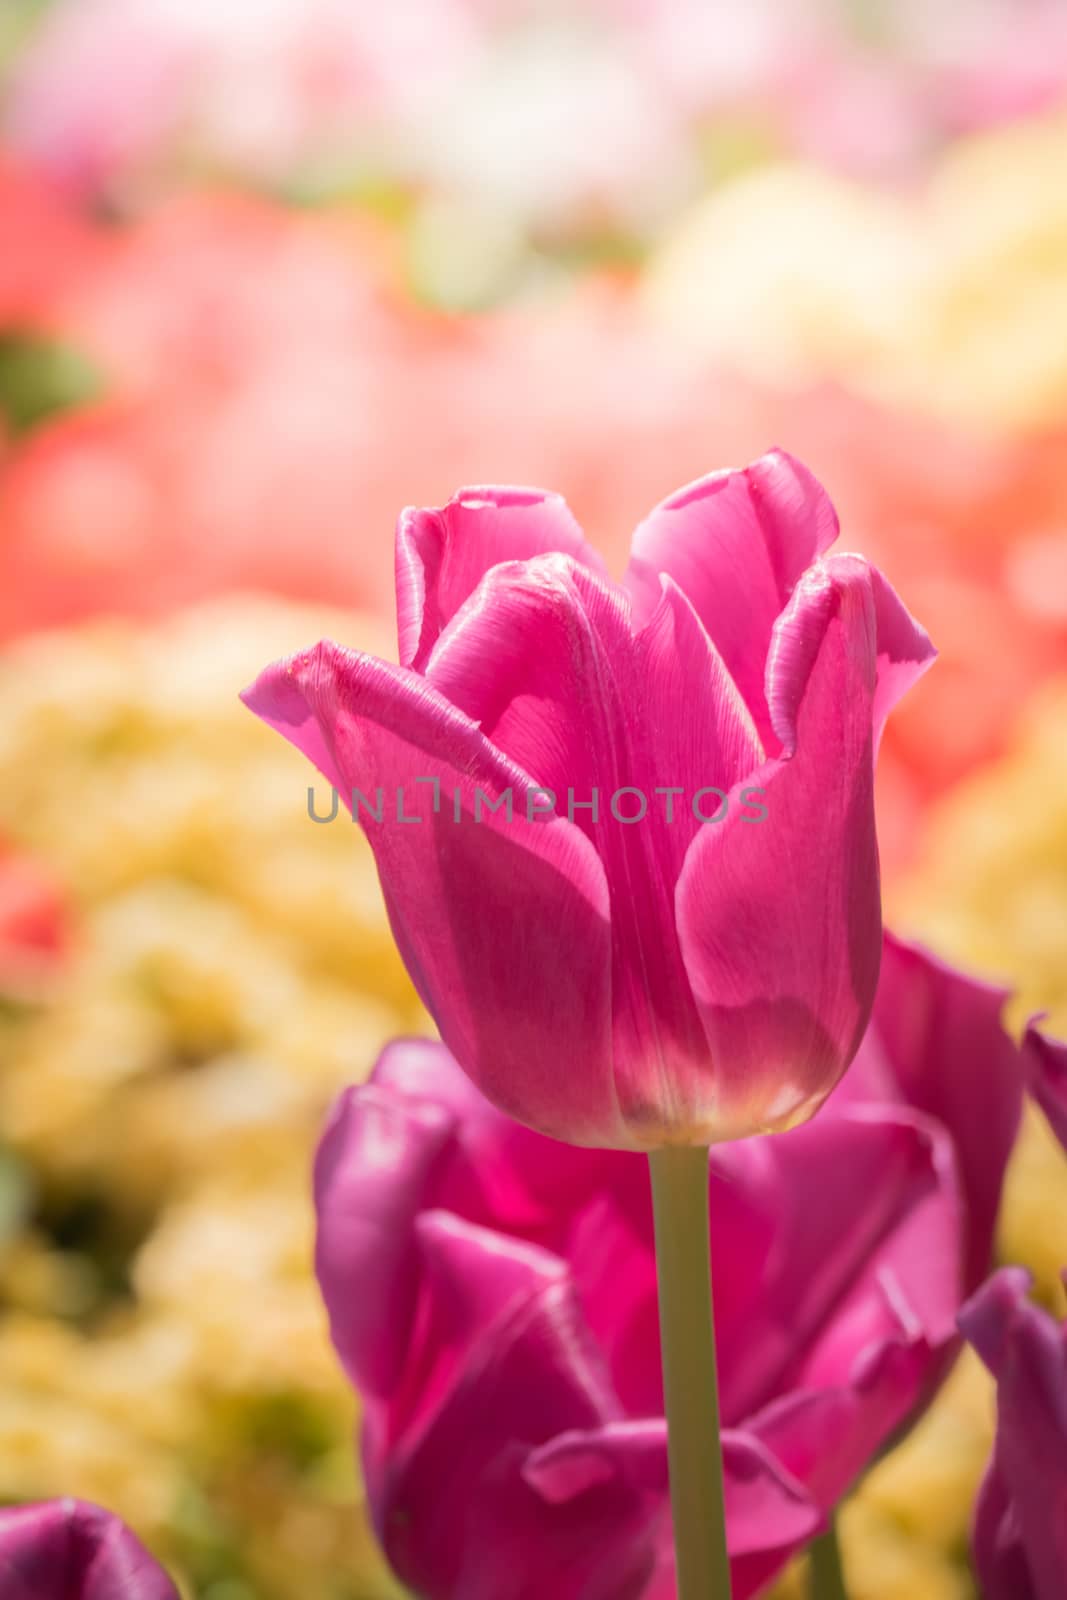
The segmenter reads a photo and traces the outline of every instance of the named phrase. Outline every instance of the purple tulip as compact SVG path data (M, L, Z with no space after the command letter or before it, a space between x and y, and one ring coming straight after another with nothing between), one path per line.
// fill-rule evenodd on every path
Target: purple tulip
M977 1502L973 1541L974 1557L985 1600L1063 1600L1067 1570L1067 1324L1059 1325L1027 1299L1030 1279L1023 1269L1004 1268L989 1280L960 1313L961 1329L997 1382L997 1431L993 1456Z
M369 1082L338 1102L316 1159L317 1268L338 1353L364 1400L363 1463L375 1523L397 1574L425 1600L674 1599L651 1209L644 1161L634 1153L573 1148L527 1129L496 1111L436 1042L406 1041L388 1047ZM985 1272L1007 1150L1019 1117L1025 1062L998 1024L1001 996L902 944L888 942L873 1026L845 1083L815 1122L775 1139L741 1141L713 1153L710 1202L729 1538L736 1597L753 1594L817 1529L860 1472L923 1407L958 1345L954 1318L974 1276ZM966 1087L987 1115L973 1116Z
M1031 1071L1029 1087L1034 1098L1040 1106L1057 1138L1067 1152L1067 1044L1046 1038L1031 1024L1027 1036L1031 1049Z
M0 1593L4 1600L180 1600L175 1586L129 1528L115 1515L83 1501L68 1498L0 1510Z
M833 507L809 471L780 451L742 470L714 474L673 495L638 527L623 582L612 583L560 497L528 489L468 488L441 509L405 511L396 535L400 666L326 642L267 669L244 696L250 707L299 747L352 806L373 847L395 938L414 982L456 1059L490 1100L531 1127L580 1145L649 1149L670 1142L706 1143L789 1127L810 1117L842 1075L863 1036L876 988L881 940L879 877L873 810L873 758L888 709L931 660L933 647L880 574L855 555L826 555L838 531Z

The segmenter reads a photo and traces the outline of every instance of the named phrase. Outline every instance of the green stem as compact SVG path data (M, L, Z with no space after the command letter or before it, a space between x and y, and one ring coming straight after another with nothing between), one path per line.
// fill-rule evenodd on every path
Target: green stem
M678 1600L731 1600L723 1495L723 1479L710 1265L708 1152L705 1147L671 1146L649 1153L653 1202L670 1486L676 1556Z
M835 1518L831 1516L827 1530L809 1545L809 1592L812 1600L847 1600L847 1596Z

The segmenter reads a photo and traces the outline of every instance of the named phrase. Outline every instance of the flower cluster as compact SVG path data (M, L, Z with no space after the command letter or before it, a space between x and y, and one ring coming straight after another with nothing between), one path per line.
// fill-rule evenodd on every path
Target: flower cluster
M427 1600L499 1600L504 1572L509 1596L659 1600L676 1593L652 1209L640 1150L714 1142L709 1185L729 1557L737 1600L759 1593L816 1536L869 1467L932 1403L965 1336L1001 1382L1001 1430L975 1527L977 1559L994 1584L1027 1573L1034 1600L1050 1597L1042 1495L1057 1489L1026 1477L1029 1363L1046 1337L1013 1276L986 1283L1005 1174L1028 1087L1060 1135L1067 1135L1067 1057L1034 1027L1016 1044L1000 1022L1006 996L881 933L873 807L874 759L886 713L930 662L933 647L876 568L830 551L838 520L819 483L793 458L775 451L742 470L713 474L667 500L639 526L623 583L613 584L559 497L485 487L400 518L396 543L400 666L328 643L280 660L245 695L249 705L309 755L336 791L358 794L415 781L429 762L462 801L449 817L432 779L418 828L352 807L370 842L398 947L446 1042L394 1041L367 1082L338 1100L315 1161L316 1266L335 1347L363 1402L362 1457L372 1519L397 1578ZM19 1583L49 1600L60 1584L85 1600L170 1600L170 1582L123 1525L84 1503L47 1501L0 1519L3 1558ZM766 797L760 828L748 829L742 807L714 829L697 820L568 814L563 774L638 793L669 771L695 782L710 771L726 798ZM157 1244L137 1265L143 1291L165 1299L171 1292ZM500 805L504 792L543 797L537 827ZM9 1102L28 1139L49 1139L31 1099ZM20 739L19 693L10 694L9 741ZM734 586L743 570L748 609L741 627ZM22 695L49 693L35 671Z
M480 4L475 0L397 0L387 30L363 7L334 0L280 0L175 9L164 0L57 0L15 73L9 122L17 144L73 186L119 198L135 196L200 158L256 181L299 182L313 191L338 187L375 160L382 182L456 190L536 230L583 236L599 225L640 229L689 196L699 173L699 138L733 122L774 149L798 149L855 173L894 176L912 171L955 132L1008 120L1057 101L1064 89L1064 18L1054 0L1029 0L1023 27L1008 0L951 6L944 15L913 4L899 4L873 22L829 0L753 0L742 11L722 15L695 0L660 6L648 0L580 0L565 9ZM93 67L107 61L107 81Z
M800 1600L1062 1600L1067 1463L1067 1022L1067 325L1065 25L1059 0L844 5L838 0L579 0L568 8L511 0L91 0L0 4L0 1504L0 1597L23 1600L706 1600ZM395 590L400 650L382 625Z
M735 827L695 901L691 884L709 866L693 833L678 864L553 811L554 849L498 825L478 851L438 831L429 843L365 821L400 950L461 1067L490 1097L483 1101L442 1046L396 1045L335 1112L316 1167L319 1273L340 1357L365 1399L364 1466L377 1528L398 1575L431 1600L493 1593L522 1548L514 1594L674 1594L651 1210L639 1163L624 1147L741 1138L713 1161L710 1190L728 1538L735 1593L752 1595L819 1530L868 1463L929 1402L956 1352L956 1315L988 1270L1002 1179L1020 1119L1024 1086L1056 1052L1032 1029L1020 1048L1001 1029L1003 997L890 940L862 1009L853 1044L804 974L774 939L798 912L821 974L844 962L855 980L872 927L862 910L878 864L863 843L880 718L931 658L930 645L875 569L827 554L837 521L818 484L792 459L775 452L742 472L713 475L665 502L639 528L621 589L605 585L561 502L525 491L467 490L438 512L405 512L396 539L401 669L326 644L277 664L246 695L249 705L300 747L336 787L402 777L427 760L448 764L462 802L453 823L475 823L480 784L530 789L579 758L642 779L664 751L727 760L726 793L757 770L769 796L789 797L767 867ZM766 1146L742 1137L808 1119L863 1039L860 1055L817 1119ZM673 892L673 918L649 892L630 931L622 909L644 873ZM823 772L846 797L800 845ZM456 1491L484 1511L474 1524L449 1506L443 1463L459 1454ZM695 936L697 914L743 930L737 944ZM706 1050L677 1030L687 995L696 1000ZM602 960L608 966L606 1034L589 1018ZM753 610L741 635L730 580L742 569ZM843 926L806 901L808 864ZM367 1280L382 1286L384 1316L352 1288ZM686 982L672 983L666 957L674 938ZM491 944L478 937L477 910L494 921ZM835 719L843 713L868 725L866 740Z

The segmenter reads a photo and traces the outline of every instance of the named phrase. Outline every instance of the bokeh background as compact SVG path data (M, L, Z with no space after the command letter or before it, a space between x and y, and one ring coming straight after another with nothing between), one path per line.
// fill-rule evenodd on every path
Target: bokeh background
M391 947L368 854L355 828L309 824L302 761L239 708L235 693L266 660L327 634L392 654L391 542L397 512L482 480L558 487L617 568L634 522L679 483L780 443L808 460L839 504L846 545L878 560L941 648L941 661L893 718L882 757L878 797L887 904L895 927L1015 989L1013 1023L1041 1007L1067 1032L1067 14L1060 0L389 0L1 0L0 52L0 1500L77 1493L116 1508L172 1567L192 1600L384 1600L395 1593L368 1532L351 1442L355 1409L334 1363L310 1272L309 1155L329 1101L393 1032L427 1028ZM871 1474L842 1521L854 1600L968 1600L967 1519L992 1432L990 1393L967 1360L916 1435ZM1067 1255L1067 1174L1035 1118L1012 1165L1000 1251L1031 1266L1050 1305Z

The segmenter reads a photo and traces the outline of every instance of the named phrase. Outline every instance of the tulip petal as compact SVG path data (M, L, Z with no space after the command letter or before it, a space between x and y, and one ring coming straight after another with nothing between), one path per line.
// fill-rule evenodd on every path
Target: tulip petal
M645 1162L624 1152L585 1149L546 1137L503 1114L481 1093L442 1044L427 1039L395 1041L382 1052L370 1080L376 1090L403 1101L447 1111L452 1120L453 1159L432 1173L432 1203L484 1224L497 1226L513 1234L557 1245L556 1236L568 1206L586 1203L593 1186L615 1182L621 1172L640 1175L642 1192L648 1191ZM367 1194L368 1205L380 1189ZM350 1092L357 1100L362 1091L358 1088Z
M563 552L597 572L604 570L601 559L588 543L561 495L541 490L487 486L462 489L442 508L407 508L399 518L396 540L396 583L400 661L421 672L440 633L492 567L502 562L525 559L551 551Z
M425 679L482 730L498 750L556 795L560 813L572 798L574 819L610 858L604 843L608 828L618 840L627 838L629 823L618 821L608 802L623 785L639 789L649 803L643 832L654 833L664 858L661 874L674 884L689 842L702 825L689 800L704 785L729 790L763 762L763 750L746 707L687 598L669 577L662 580L655 609L635 636L624 592L563 557L553 556L495 567L440 638L426 666ZM655 800L657 786L684 790L684 799L670 807ZM640 803L631 797L625 813L635 816ZM599 808L582 805L598 791Z
M573 1221L565 1249L588 1323L608 1363L615 1389L630 1415L662 1413L663 1392L651 1197L646 1165L633 1155L623 1154ZM719 1162L717 1151L710 1167L709 1187L716 1326L724 1413L733 1418L729 1389L733 1373L747 1371L752 1361L752 1327L758 1325L770 1270L775 1259L781 1195L759 1162Z
M936 653L926 632L910 615L883 575L860 557L843 555L830 558L806 572L774 626L767 659L766 692L772 726L786 756L793 756L798 745L797 714L828 626L840 607L843 592L867 590L868 628L872 633L873 645L855 641L862 652L873 651L874 694L872 712L876 751L886 717L909 686L931 665Z
M703 800L695 810L692 801L699 790L713 787L729 791L754 774L764 761L764 749L746 704L683 590L668 576L661 579L661 591L655 610L637 636L633 709L639 714L648 751L644 759L662 783L685 787L685 796L675 808L675 822L666 829L673 843L672 870L675 883L691 841L706 825L700 818L721 809L720 803Z
M441 1165L455 1120L443 1106L394 1094L379 1085L367 1084L343 1093L334 1108L317 1153L314 1168L314 1194L318 1222L315 1257L318 1280L329 1317L332 1340L353 1383L369 1397L385 1395L396 1382L403 1365L417 1305L418 1263L412 1231L421 1209L426 1205L434 1173ZM352 1293L352 1282L374 1283L373 1296Z
M500 1600L502 1574L507 1573L509 1600L526 1600L646 1600L656 1552L650 1524L662 1522L663 1506L651 1504L621 1480L593 1481L560 1502L547 1499L522 1476L528 1456L520 1445L505 1446L473 1503L466 1495L455 1513L466 1525L463 1558L453 1588L421 1591L432 1600Z
M797 1483L756 1435L747 1429L743 1431L724 1430L722 1436L725 1503L734 1592L737 1600L756 1594L817 1531L821 1520L806 1487Z
M792 1474L798 1477L827 1515L831 1512L880 1452L887 1450L913 1414L938 1363L938 1354L904 1317L894 1331L847 1380L829 1389L795 1390L774 1401L745 1424Z
M976 1501L972 1535L974 1567L981 1580L984 1600L1040 1600L1034 1586L1011 1500L994 1458L986 1472Z
M513 1570L518 1546L524 1562L515 1593L525 1600L549 1594L572 1600L595 1594L609 1600L614 1590L593 1587L599 1571L613 1572L620 1596L637 1597L652 1558L643 1527L656 1508L628 1484L574 1486L573 1494L553 1504L526 1482L522 1469L536 1446L572 1429L595 1429L620 1415L597 1353L584 1327L565 1266L550 1253L440 1212L424 1213L415 1227L422 1256L422 1308L402 1383L420 1400L401 1432L391 1417L389 1438L365 1434L376 1524L397 1574L428 1600L449 1600L456 1594L493 1600L502 1570ZM505 1446L486 1452L482 1441L488 1421Z
M746 1423L829 1514L869 1462L889 1446L931 1391L955 1345L954 1314L959 1302L959 1245L963 1216L950 1140L933 1121L902 1111L895 1120L882 1107L850 1112L849 1150L838 1142L834 1116L824 1116L773 1143L774 1154L786 1150L784 1206L813 1170L823 1175L816 1208L806 1203L803 1226L788 1227L780 1241L781 1261L766 1312L771 1329L751 1328L754 1347L781 1353L762 1405ZM790 1329L790 1308L795 1301L800 1321ZM765 1359L754 1370L766 1382L769 1375ZM755 1400L752 1374L742 1378ZM791 1345L780 1334L787 1329L794 1335Z
M822 1515L799 1483L784 1471L779 1461L756 1439L743 1431L724 1430L722 1437L725 1506L734 1600L747 1600L818 1531ZM667 1432L663 1418L606 1424L598 1430L575 1431L552 1440L530 1456L523 1474L547 1499L566 1498L574 1486L623 1480L665 1504L668 1495ZM673 1554L668 1517L664 1516L660 1539L659 1573L650 1593L674 1596Z
M908 611L899 596L878 568L870 566L870 573L875 609L877 640L877 682L874 706L875 747L877 751L886 720L897 703L928 669L936 658L937 652L927 632Z
M1027 1030L1025 1044L1029 1069L1028 1075L1030 1091L1041 1108L1057 1138L1067 1152L1067 1044L1048 1038L1032 1023Z
M692 808L713 789L725 794L756 768L763 753L746 708L687 599L670 579L663 580L658 605L635 638L623 593L561 556L496 567L441 637L426 667L426 681L477 724L493 744L550 789L596 848L607 878L612 908L615 1083L622 1115L633 1126L636 1142L655 1143L672 1126L691 1126L707 1092L703 1073L704 1039L674 931L674 887L689 844L703 824ZM718 792L710 808L722 809Z
M989 1600L1009 1600L1002 1580L1006 1567L1017 1577L1019 1567L1005 1556L1004 1544L1011 1541L1012 1524L1028 1570L1030 1586L1011 1590L1011 1600L1060 1600L1067 1563L1067 1326L1060 1326L1028 1300L1029 1276L1019 1269L1006 1268L994 1274L965 1306L958 1319L961 1329L997 1382L997 1431L992 1472L999 1481L1002 1493L990 1490L979 1507L979 1518L994 1516L1010 1502L1008 1526L1001 1519L994 1530L981 1521L976 1532L975 1552L981 1563L978 1572Z
M723 1295L716 1275L716 1307L721 1349L737 1356L724 1364L723 1413L728 1424L756 1412L781 1392L848 1385L856 1367L901 1336L902 1326L932 1347L952 1341L959 1298L958 1236L963 1218L951 1143L937 1125L910 1112L863 1107L814 1121L773 1141L745 1141L716 1152L716 1163L728 1185L750 1195L749 1210L774 1218L774 1255L762 1266L748 1264L744 1232L735 1240L725 1226L712 1240L723 1265L736 1255L733 1286ZM791 1197L806 1191L804 1207L798 1211ZM812 1171L821 1174L816 1189L808 1182Z
M784 451L772 450L746 468L713 473L677 492L655 509L634 533L630 564L623 582L633 595L639 617L650 615L658 599L660 573L668 573L689 598L741 692L765 741L771 730L764 692L764 670L773 626L800 576L833 544L839 532L836 514L826 493L808 469Z
M1000 1018L1009 992L960 973L919 947L886 933L872 1028L854 1064L833 1096L832 1107L864 1100L886 1103L898 1100L936 1119L952 1138L967 1208L964 1293L972 1293L988 1272L1005 1170L1020 1122L1026 1065L1042 1042L1036 1034L1023 1052L1006 1031Z
M655 1260L651 1232L651 1212L647 1168L592 1192L576 1210L563 1246L588 1325L605 1357L614 1388L625 1408L634 1416L663 1410L662 1373L660 1364ZM639 1155L623 1155L639 1169L647 1165Z
M630 1139L618 1115L610 1067L610 917L607 887L597 853L578 829L560 817L527 818L531 779L497 750L474 725L416 673L325 643L269 668L243 696L249 707L312 758L343 794L383 792L382 820L360 816L376 859L393 934L416 988L458 1060L493 1101L520 1119L577 1143L626 1144ZM416 775L437 780L440 790L413 782ZM510 810L492 810L512 794Z
M584 1150L543 1137L495 1110L437 1041L397 1040L383 1051L369 1081L346 1090L337 1100L322 1137L315 1161L316 1267L334 1342L349 1377L369 1401L390 1394L406 1361L416 1309L421 1259L415 1245L414 1224L422 1212L439 1207L506 1235L543 1243L584 1273L579 1286L583 1310L595 1336L620 1326L619 1290L627 1270L626 1259L604 1264L604 1280L594 1268L601 1255L604 1199L618 1196L632 1209L649 1208L647 1165L638 1155ZM649 1251L647 1280L640 1274L642 1291L650 1290L655 1314L655 1276ZM643 1364L646 1356L659 1384L658 1349L636 1351ZM633 1244L633 1228L644 1226L651 1238L651 1214L628 1226L626 1245ZM374 1282L373 1298L353 1291L353 1284ZM638 1250L635 1261L643 1266L647 1255Z
M875 610L868 567L853 557L824 565L800 585L776 635L770 695L783 729L786 710L794 729L795 755L768 763L757 780L765 789L766 819L752 826L735 807L720 826L706 828L691 844L676 891L677 923L685 962L715 1065L708 1079L707 1125L714 1139L788 1127L812 1114L846 1068L866 1028L876 987L881 943L880 891L873 805L873 711L876 649Z
M68 1498L0 1510L0 1590L5 1600L178 1600L177 1589L148 1551L118 1517L90 1503Z
M570 789L576 802L591 797L592 787L601 786L605 811L619 765L626 762L629 714L623 699L631 677L632 637L626 596L613 585L587 573L567 557L551 555L494 567L440 637L425 667L426 681L470 719L506 756L557 796L557 808L563 812ZM573 818L594 838L598 824L587 808L575 808ZM641 781L628 767L618 782Z

